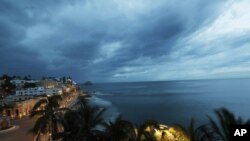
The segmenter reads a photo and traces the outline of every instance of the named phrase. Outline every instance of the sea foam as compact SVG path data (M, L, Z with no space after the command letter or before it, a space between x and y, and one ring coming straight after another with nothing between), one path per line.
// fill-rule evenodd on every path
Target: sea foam
M89 101L91 105L96 106L103 108L107 109L106 110L104 114L104 120L109 121L114 121L116 117L117 117L121 114L120 113L116 107L112 104L113 103L109 101L101 98L97 96L94 94L93 93L92 97L89 98Z

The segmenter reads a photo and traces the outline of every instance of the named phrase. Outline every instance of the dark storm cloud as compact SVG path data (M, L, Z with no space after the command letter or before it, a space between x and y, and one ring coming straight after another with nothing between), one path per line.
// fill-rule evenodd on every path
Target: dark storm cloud
M91 41L86 42L82 41L84 42L75 43L75 44L73 43L69 45L68 44L65 48L61 49L62 56L63 56L70 59L79 59L86 60L86 61L90 59L92 60L93 59L97 56L96 55L95 53L98 48L98 42L92 42L94 41L90 42Z
M222 5L221 1L210 1L188 0L178 4L172 0L155 2L151 1L142 2L144 1L127 1L129 2L116 1L76 0L72 1L52 0L40 1L25 0L17 2L8 0L0 2L0 37L1 59L0 65L8 72L12 67L11 73L15 73L43 75L71 75L75 77L80 81L86 79L91 79L99 81L120 81L112 76L121 76L121 73L126 74L144 73L143 69L151 65L168 61L166 56L172 53L176 46L181 40L212 21L220 10L216 9Z
M31 74L34 76L40 76L46 72L40 68L46 68L45 63L41 60L38 59L38 53L27 48L20 43L25 37L26 32L25 30L32 22L24 11L24 7L16 2L7 0L5 2L4 0L0 2L0 50L1 48L0 55L0 74L6 73L14 75L26 75Z
M186 30L183 28L185 23L177 18L175 14L171 15L161 15L161 12L157 18L159 19L151 18L147 17L147 18L141 21L141 22L145 22L145 26L134 33L127 42L131 46L131 50L130 54L134 57L143 56L147 56L154 57L167 54L168 52L171 48L173 43L178 39L178 36Z
M208 15L208 12L211 12L209 8L206 9L205 7L213 7L215 6L213 2L201 2L198 4L193 4L195 9L189 7L186 9L175 9L171 7L165 7L161 9L158 9L144 15L138 17L139 27L134 28L132 27L132 32L129 26L127 31L121 31L122 33L117 32L117 40L123 42L124 46L117 55L117 56L114 60L110 60L104 64L109 66L109 70L114 70L125 65L133 66L134 65L138 65L138 63L129 63L132 61L141 57L159 58L160 57L169 54L173 46L177 43L179 39L186 36L191 32L195 31L195 30L204 23L205 18L207 23L215 16L212 14ZM204 7L204 11L197 11L201 9L198 7ZM189 15L190 10L196 11L191 13L193 15ZM139 63L144 64L144 61ZM165 59L160 61L166 61Z
M45 69L46 68L45 63L37 58L37 56L38 54L32 51L26 50L25 48L21 47L2 47L1 50L0 54L1 58L0 62L1 68L1 73L7 73L13 75L27 75L31 74L36 77L37 77L44 74L45 72L44 68Z
M9 21L9 20L13 22L19 23L25 25L25 24L29 24L28 19L29 21L28 16L25 12L23 8L25 8L19 3L14 1L8 0L2 0L1 3L0 7L1 15L1 19L4 20Z

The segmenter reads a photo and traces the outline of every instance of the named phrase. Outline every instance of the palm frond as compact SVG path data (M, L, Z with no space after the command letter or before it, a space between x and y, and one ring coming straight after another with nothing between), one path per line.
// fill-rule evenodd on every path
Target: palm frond
M38 118L35 123L34 126L30 131L35 134L37 134L41 132L44 133L46 133L47 129L47 126L46 125L48 124L48 120L47 117L41 116L43 117Z
M49 101L45 98L40 99L39 102L38 100L34 106L33 105L32 111L35 111L39 108L44 104L47 104L48 102Z
M37 111L31 111L29 116L32 118L35 116L41 116L46 112L44 110L41 110Z

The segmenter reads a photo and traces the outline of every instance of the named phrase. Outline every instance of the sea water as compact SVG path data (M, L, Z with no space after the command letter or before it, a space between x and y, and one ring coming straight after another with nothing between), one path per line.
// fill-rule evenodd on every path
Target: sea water
M98 83L88 86L82 85L83 90L89 91L93 96L92 100L107 109L106 116L113 118L118 115L121 114L123 118L128 120L136 124L139 124L146 120L155 120L165 124L171 124L178 123L187 126L192 118L196 120L198 124L205 123L208 121L207 116L214 116L214 110L223 107L227 108L232 111L235 115L240 116L245 120L250 118L250 79L229 79L225 80L210 80L176 81L146 82L135 82L113 83Z

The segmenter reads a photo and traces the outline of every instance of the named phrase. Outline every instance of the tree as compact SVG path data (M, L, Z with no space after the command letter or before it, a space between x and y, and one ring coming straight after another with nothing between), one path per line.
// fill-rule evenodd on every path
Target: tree
M34 116L38 116L38 117L33 128L32 127L32 132L37 135L36 140L39 140L42 133L43 134L49 134L50 138L50 140L53 140L53 134L57 132L58 131L58 127L57 112L63 110L63 109L58 108L60 107L59 102L62 100L61 97L62 96L56 95L50 97L46 96L39 100L34 106L31 112L30 117L33 118Z
M36 87L36 84L34 83L24 83L24 86L22 87L27 88L32 88Z
M111 122L111 121L104 123L104 124L107 140L112 141L136 141L136 129L133 124L128 121L122 119L120 115L119 118L118 116L114 122Z
M78 138L79 136L79 139L85 141L90 140L94 141L95 139L96 134L99 132L97 128L99 126L104 122L103 115L105 109L93 106L93 107L89 105L87 101L85 100L80 100L79 107L77 110L78 115L79 119L78 118L78 123L81 127L77 135Z
M103 117L102 117L105 110L105 109L93 106L90 106L86 99L79 99L79 101L76 106L74 110L67 111L64 116L63 124L64 128L64 132L63 132L56 134L57 138L62 138L62 140L66 141L97 141L98 139L98 135L101 131L97 128L104 122Z
M211 135L210 137L208 133L207 135L206 128L207 130L207 125L203 125L196 127L195 122L195 121L193 118L190 122L190 123L187 130L189 136L189 140L192 141L209 141L213 140L211 139Z
M230 135L230 125L245 124L250 124L250 120L249 120L246 122L245 122L240 118L242 117L236 117L235 115L225 108L221 108L216 110L215 109L215 113L217 120L213 119L212 117L208 116L209 122L209 124L203 129L203 133L207 135L206 136L207 140L227 141L229 141Z
M2 105L0 105L0 116L2 114L3 110L4 109Z
M26 76L22 79L27 80L31 80L27 77L29 76Z
M64 85L66 82L66 77L64 75L63 78L62 77L63 80Z
M63 139L60 141L72 141L76 140L75 138L78 133L79 128L80 126L78 124L78 120L75 119L79 119L77 112L72 110L68 110L60 119L59 117L60 123L61 123L63 127L63 131L61 132L57 132L59 133L54 134L54 138L57 139Z
M1 87L4 91L8 93L12 92L15 88L15 85L14 85L10 82L12 79L13 78L7 75L5 73L2 77L3 81L4 79L4 84L1 85Z

